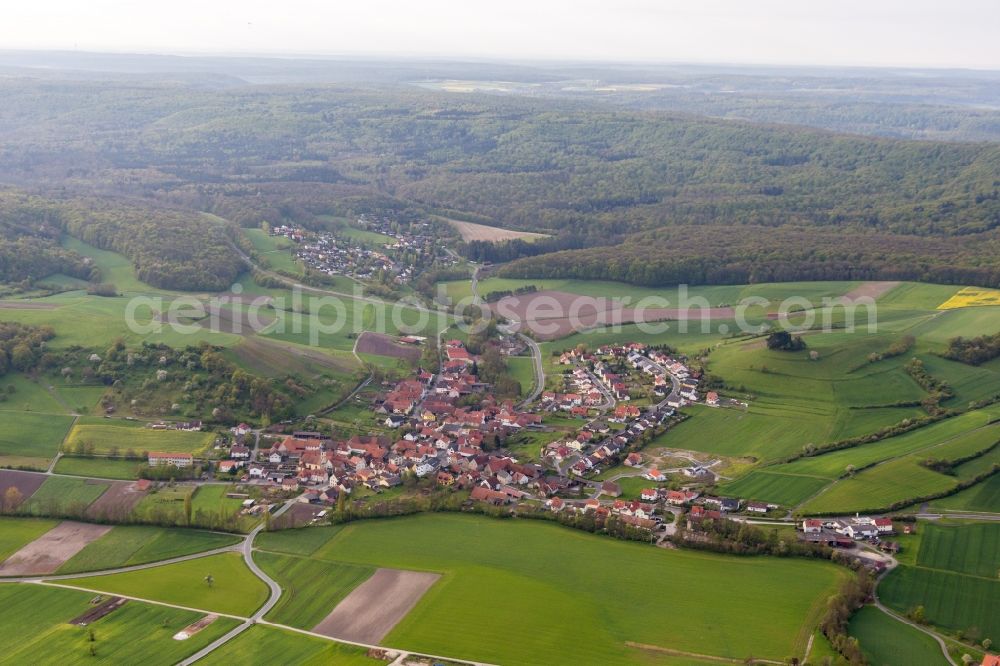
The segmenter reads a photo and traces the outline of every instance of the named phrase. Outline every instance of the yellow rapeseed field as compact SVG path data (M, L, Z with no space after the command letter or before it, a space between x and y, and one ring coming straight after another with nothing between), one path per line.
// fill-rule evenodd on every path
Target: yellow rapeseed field
M974 287L965 287L953 295L943 303L938 306L938 310L946 310L966 307L979 306L1000 306L1000 290Z

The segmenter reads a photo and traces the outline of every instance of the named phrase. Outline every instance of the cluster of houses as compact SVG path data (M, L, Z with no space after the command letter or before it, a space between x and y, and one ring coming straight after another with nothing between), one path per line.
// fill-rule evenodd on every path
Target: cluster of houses
M824 540L835 534L853 540L876 540L884 536L894 534L895 530L892 519L887 517L863 516L857 515L853 518L841 519L805 519L802 523L802 533L811 540Z
M371 279L380 273L389 274L399 284L409 282L421 265L435 260L440 253L442 260L446 258L440 240L433 235L427 223L394 224L386 218L368 219L361 217L354 223L357 227L391 237L391 241L384 244L381 249L374 249L334 232L314 232L285 225L271 227L270 235L286 237L296 243L294 256L310 268L328 275L346 275L360 279Z
M551 442L543 449L543 456L557 465L568 463L570 473L581 477L595 474L602 469L621 462L624 454L626 463L629 455L626 451L645 431L658 427L666 427L668 421L674 414L674 410L655 406L644 413L639 409L637 415L622 421L624 428L612 431L608 425L600 421L591 421L587 426L571 436Z

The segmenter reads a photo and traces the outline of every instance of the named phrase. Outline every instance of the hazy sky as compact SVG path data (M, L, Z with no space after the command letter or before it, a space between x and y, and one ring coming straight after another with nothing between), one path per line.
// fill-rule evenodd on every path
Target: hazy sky
M445 56L520 59L571 59L873 65L1000 68L1000 0L490 0L125 0L3 0L0 12L0 49L68 49L171 53L340 54Z

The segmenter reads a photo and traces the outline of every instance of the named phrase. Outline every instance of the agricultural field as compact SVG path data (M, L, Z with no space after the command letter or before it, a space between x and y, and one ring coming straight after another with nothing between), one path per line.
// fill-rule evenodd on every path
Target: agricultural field
M222 613L250 616L268 597L267 586L247 568L239 553L224 553L141 570L102 576L77 578L65 580L66 584L113 594L123 594ZM214 579L210 587L205 578L210 575Z
M0 421L4 425L0 430L0 466L12 466L45 469L56 454L74 421L73 416L54 414L44 414L32 412L0 411Z
M967 523L957 524L933 524L921 523L918 530L922 532L914 564L901 565L887 576L879 588L883 603L901 613L906 613L918 606L923 606L927 622L954 631L962 631L972 639L1000 636L1000 618L994 608L1000 589L997 573L1000 562L997 546L1000 535L1000 524Z
M1000 581L978 578L950 572L909 566L900 566L887 576L880 586L879 591L883 603L899 613L906 613L922 605L928 622L953 631L961 630L968 636L992 637L1000 635L1000 618L995 611L996 600L1000 594Z
M491 242L515 239L530 241L534 239L548 237L549 234L511 230L464 221L446 218L440 218L453 227L460 235L465 242L478 241L486 241Z
M946 570L987 578L996 578L1000 568L1000 523L977 523L953 525L934 523L927 523L924 527L916 566Z
M59 515L68 513L73 514L80 513L100 497L109 487L108 483L94 480L55 476L47 477L42 484L20 508L22 512L34 515Z
M382 306L344 296L339 298L338 305L328 300L326 305L308 314L278 311L276 323L262 334L266 339L293 343L302 346L318 345L324 351L329 349L350 352L354 346L356 336L365 330L374 330L390 335L401 335L408 334L432 337L443 327L443 315L390 304Z
M756 470L734 482L724 484L719 487L719 492L725 495L775 503L788 507L794 506L816 493L830 482L826 479L809 476L775 473L762 470Z
M437 572L443 576L385 639L386 644L415 650L502 663L576 663L583 662L621 663L643 658L641 650L625 644L631 642L734 658L802 653L828 595L846 572L827 563L761 558L731 558L685 551L666 551L638 544L619 542L532 521L497 521L473 516L434 514L402 519L358 523L335 529L319 528L264 535L258 546L269 551L293 553L319 561ZM468 614L469 598L490 598L490 614ZM561 626L545 620L556 615L573 615L573 626ZM463 616L468 631L455 633L454 617ZM546 598L542 607L522 603L523 598ZM644 622L631 621L638 613ZM682 615L673 611L682 604Z
M93 477L97 478L131 480L138 479L138 470L146 464L144 460L131 460L102 457L74 456L65 455L60 458L55 467L54 471L59 474Z
M51 520L3 517L0 520L0 563L24 546L41 536L56 525L57 521Z
M259 566L280 584L283 591L278 603L265 618L271 621L303 629L311 629L324 619L345 596L374 573L374 567L340 563L333 563L291 555L282 555L266 552L257 552L254 557Z
M937 309L945 310L968 307L993 306L1000 306L1000 290L975 287L965 287L954 294L946 301L940 304Z
M129 450L139 453L146 452L183 452L197 455L202 454L213 444L215 437L211 432L190 432L174 430L156 430L144 427L138 422L123 421L112 424L103 423L93 420L82 420L73 426L65 442L66 449L72 451L79 444L93 444L95 453L107 454L115 449L123 453Z
M904 664L908 666L947 666L948 662L932 637L893 618L873 606L865 606L852 616L848 630L849 635L859 640L863 652L871 664Z
M67 574L101 570L148 563L228 546L239 542L239 537L206 531L177 528L166 528L145 526L118 525L106 534L86 546L59 569L58 574Z
M949 511L980 511L1000 513L1000 474L995 474L976 485L944 498L931 501L931 508Z
M926 459L953 460L975 454L996 443L1000 437L1000 424L976 427L962 434L942 439L894 458L887 458L871 467L836 481L802 507L804 513L821 513L835 511L875 511L904 501L947 491L958 483L959 477L941 474L919 464ZM921 430L937 429L937 434L952 431L958 424L946 421L892 439L906 439L907 443L920 442L933 442L933 433L921 433ZM868 456L878 449L877 443L887 446L880 454L884 455L899 445L891 440L876 443L861 455ZM963 421L967 424L982 416L974 411L948 421ZM855 467L873 464L868 458L854 458L865 462ZM790 469L802 461L797 461L781 468ZM819 456L811 460L821 459L827 456Z
M89 602L95 595L87 592L34 585L0 584L0 637L5 647L0 663L120 664L134 663L171 665L194 653L236 626L237 622L227 618L218 619L185 641L174 640L173 635L202 617L200 613L131 601L85 627L73 625L70 621L94 608ZM92 630L94 641L89 639Z
M197 663L207 666L230 666L235 663L244 666L270 666L277 663L296 664L335 664L339 666L376 666L387 662L368 657L366 649L261 625L255 625L214 651Z

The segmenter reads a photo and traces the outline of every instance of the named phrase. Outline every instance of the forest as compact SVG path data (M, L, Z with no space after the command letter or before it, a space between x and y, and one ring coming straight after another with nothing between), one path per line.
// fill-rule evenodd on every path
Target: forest
M686 116L664 111L634 111L575 100L450 94L404 86L375 87L314 85L212 87L13 78L0 82L0 179L44 199L35 217L96 245L124 253L149 283L181 289L215 289L227 283L241 269L225 248L233 229L218 218L243 226L287 221L316 226L320 215L341 215L391 207L405 216L432 214L551 234L545 241L467 245L464 253L480 261L514 261L507 275L617 279L640 284L743 282L770 280L901 278L996 286L1000 205L1000 145L914 141L835 134L820 130Z
M942 355L946 358L972 365L980 365L1000 356L1000 332L997 333L969 338L957 337L950 340L948 347Z

